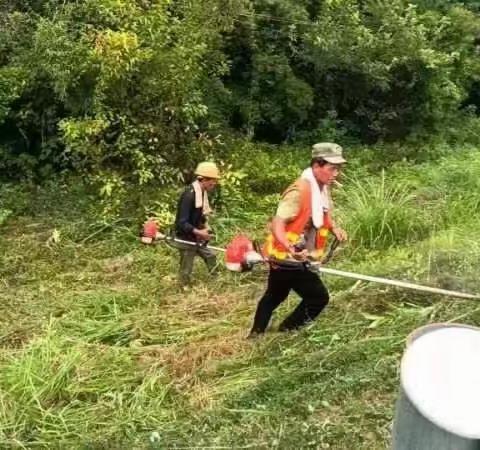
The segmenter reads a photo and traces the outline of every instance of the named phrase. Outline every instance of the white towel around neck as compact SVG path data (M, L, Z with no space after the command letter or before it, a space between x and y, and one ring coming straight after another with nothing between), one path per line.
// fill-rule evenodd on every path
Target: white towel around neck
M195 208L202 208L203 213L205 216L210 215L212 211L210 207L207 192L202 190L200 182L198 180L192 183L195 194Z
M302 172L301 178L309 181L311 186L312 216L312 221L315 228L319 229L323 225L324 215L324 211L330 209L330 202L329 198L328 187L324 184L321 189L319 185L313 174L312 168L307 168Z

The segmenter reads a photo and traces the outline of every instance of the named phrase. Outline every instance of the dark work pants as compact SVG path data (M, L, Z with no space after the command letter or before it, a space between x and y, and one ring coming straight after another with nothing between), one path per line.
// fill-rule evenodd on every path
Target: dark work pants
M279 328L280 331L294 330L315 319L325 307L328 303L329 299L328 291L318 276L318 275L306 269L300 270L271 269L269 275L267 289L260 301L257 308L251 333L263 333L267 327L273 312L288 296L292 288L302 299L300 303L296 308L282 323Z
M180 253L179 282L181 286L188 286L191 282L191 276L193 269L195 256L200 256L205 263L210 274L216 273L217 265L217 261L215 253L207 247L184 244L175 242L173 246L177 248Z

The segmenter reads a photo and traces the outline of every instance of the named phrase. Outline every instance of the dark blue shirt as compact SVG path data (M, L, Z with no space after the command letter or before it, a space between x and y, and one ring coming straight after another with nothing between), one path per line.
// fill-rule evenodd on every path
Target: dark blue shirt
M206 221L202 207L198 208L195 207L195 192L193 186L189 185L181 195L178 203L175 224L175 235L180 239L193 241L197 241L193 232L194 227L198 229L204 228Z

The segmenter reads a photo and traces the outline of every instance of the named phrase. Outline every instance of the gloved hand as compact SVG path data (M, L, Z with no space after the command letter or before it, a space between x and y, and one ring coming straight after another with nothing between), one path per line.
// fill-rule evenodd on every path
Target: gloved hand
M308 251L305 249L299 251L294 248L293 247L291 252L290 250L290 253L291 257L297 261L306 261L308 258Z

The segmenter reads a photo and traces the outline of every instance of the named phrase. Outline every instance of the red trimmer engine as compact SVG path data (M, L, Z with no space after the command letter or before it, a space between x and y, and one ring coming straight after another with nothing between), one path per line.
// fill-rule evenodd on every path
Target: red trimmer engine
M159 239L159 232L158 225L156 221L151 218L144 223L140 234L141 242L145 244L151 244L157 239Z
M255 246L250 239L244 235L238 235L226 246L225 263L228 270L242 272L251 270L255 264L264 262L264 259L260 253L255 250Z

